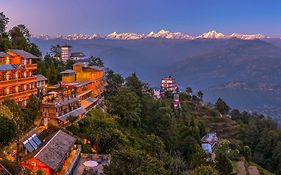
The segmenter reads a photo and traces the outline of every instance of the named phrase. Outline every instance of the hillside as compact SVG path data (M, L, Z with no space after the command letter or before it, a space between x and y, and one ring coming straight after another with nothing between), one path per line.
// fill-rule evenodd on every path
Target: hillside
M73 40L51 39L50 40L32 39L32 41L38 44L43 53L49 52L51 45L68 43L73 46L73 51L81 51L88 55L93 55L101 57L104 61L106 67L109 67L125 76L129 75L132 72L136 72L142 80L147 81L153 86L158 86L161 78L168 75L173 75L177 80L182 90L187 86L191 86L195 89L203 89L205 100L214 102L221 95L232 107L244 110L263 112L276 118L280 117L280 100L279 89L274 89L281 84L280 76L281 72L281 58L280 43L279 39L250 40L230 39L205 39L185 40L150 38L135 40L115 40L105 39ZM250 84L249 89L243 90L239 87L225 88L225 85L232 82L240 82ZM273 89L265 89L259 87L273 87Z

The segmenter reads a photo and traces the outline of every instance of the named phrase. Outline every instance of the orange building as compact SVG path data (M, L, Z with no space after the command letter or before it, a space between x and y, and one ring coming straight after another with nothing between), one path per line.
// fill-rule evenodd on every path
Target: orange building
M61 130L57 131L52 137L46 140L43 144L38 146L33 149L28 154L24 156L23 160L21 161L21 165L25 168L29 169L35 173L39 170L43 171L45 175L56 175L69 174L73 173L73 170L77 161L78 161L81 150L81 146L75 144L76 138L66 133ZM35 144L24 143L29 145L30 149Z
M44 120L44 125L47 125L50 121L55 125L61 125L66 124L68 123L68 119L74 117L80 117L87 111L82 107L81 106L80 101L78 97L74 94L68 94L68 92L64 90L59 90L61 91L52 91L47 94L49 95L45 95L42 100L40 106L40 111Z
M102 97L103 87L103 69L99 67L95 66L87 66L83 63L77 63L73 65L73 70L68 70L61 72L62 76L62 80L61 85L66 89L68 89L69 93L73 93L77 95L81 102L82 107L87 110L91 108L97 104Z
M21 105L21 106L25 106L28 98L33 94L37 94L37 90L36 86L37 78L33 74L37 68L37 64L33 64L33 60L39 58L27 52L22 50L10 49L5 53L0 51L0 101L7 97L13 99Z

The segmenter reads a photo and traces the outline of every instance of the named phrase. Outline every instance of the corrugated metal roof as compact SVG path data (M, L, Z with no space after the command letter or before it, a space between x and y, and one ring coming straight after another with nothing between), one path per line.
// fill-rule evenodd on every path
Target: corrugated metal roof
M3 71L18 70L24 70L25 68L20 65L12 64L0 64L0 72Z
M76 73L74 72L76 71L70 69L60 72L61 74L65 74Z
M75 143L76 139L76 138L66 133L61 130L59 130L46 144L46 145L42 147L42 148L34 157L45 164L52 169L52 170L57 171L62 164L65 158Z
M84 57L86 55L82 52L75 52L71 53L71 56L69 57Z
M37 78L37 81L47 81L48 79L43 75L39 74L34 76L38 77Z
M79 108L74 110L63 115L58 117L59 120L64 121L69 117L71 116L74 117L78 116L85 113L87 111L82 107Z
M15 54L20 56L24 58L38 59L38 57L30 53L23 50L13 49L9 49L9 51L15 53Z
M10 55L4 52L0 52L0 58L4 58L5 57L10 56Z

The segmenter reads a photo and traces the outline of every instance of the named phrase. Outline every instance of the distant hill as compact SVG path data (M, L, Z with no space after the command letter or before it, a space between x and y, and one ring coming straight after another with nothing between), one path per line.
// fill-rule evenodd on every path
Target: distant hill
M75 40L53 39L46 40L42 39L32 39L32 41L39 45L44 54L49 50L51 45L68 43L73 46L73 51L81 51L88 55L93 55L102 57L106 66L111 68L116 71L121 73L125 76L135 71L141 79L146 80L153 86L159 86L161 77L169 75L175 76L183 90L186 86L193 86L195 91L200 89L204 90L204 98L210 101L214 101L217 97L221 96L234 107L241 109L263 112L281 118L281 108L279 105L281 101L280 85L281 81L281 39L248 40L234 39L206 39L202 38L193 40L149 38L134 40L114 40L101 38L99 39Z

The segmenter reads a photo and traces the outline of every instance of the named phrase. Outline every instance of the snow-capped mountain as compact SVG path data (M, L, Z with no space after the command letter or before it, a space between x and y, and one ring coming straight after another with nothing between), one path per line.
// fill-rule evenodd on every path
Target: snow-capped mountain
M196 37L197 38L203 38L208 39L206 38L219 39L225 38L227 37L223 34L215 31L209 31L211 32L203 33L203 34Z
M62 35L57 37L57 38L69 40L78 40L83 39L85 40L90 39L88 40L92 39L96 39L101 38L103 37L98 34L72 34L70 35Z
M246 40L261 39L263 39L267 37L261 34L242 34L234 33L228 36L231 38L236 38Z
M106 39L127 40L135 40L149 38L154 38L173 39L189 40L200 39L221 39L238 38L244 40L263 39L267 38L267 37L261 34L241 34L235 33L228 35L226 35L222 33L214 31L207 32L197 36L192 36L185 33L179 32L171 32L163 29L158 32L151 32L146 34L130 33L119 33L115 32L107 34L108 35L90 34L80 34L62 35L55 38L70 40L87 40L103 38ZM33 36L31 37L47 40L51 39L53 38L47 35L36 35L38 36Z
M109 34L104 38L111 39L117 39L126 40L130 40L143 39L145 35L144 34L128 33L120 33L114 32Z
M195 38L194 37L187 34L186 34L179 32L172 33L172 32L165 30L161 29L163 30L161 30L157 33L151 32L146 35L145 38L159 38L174 39L186 39L190 40Z

